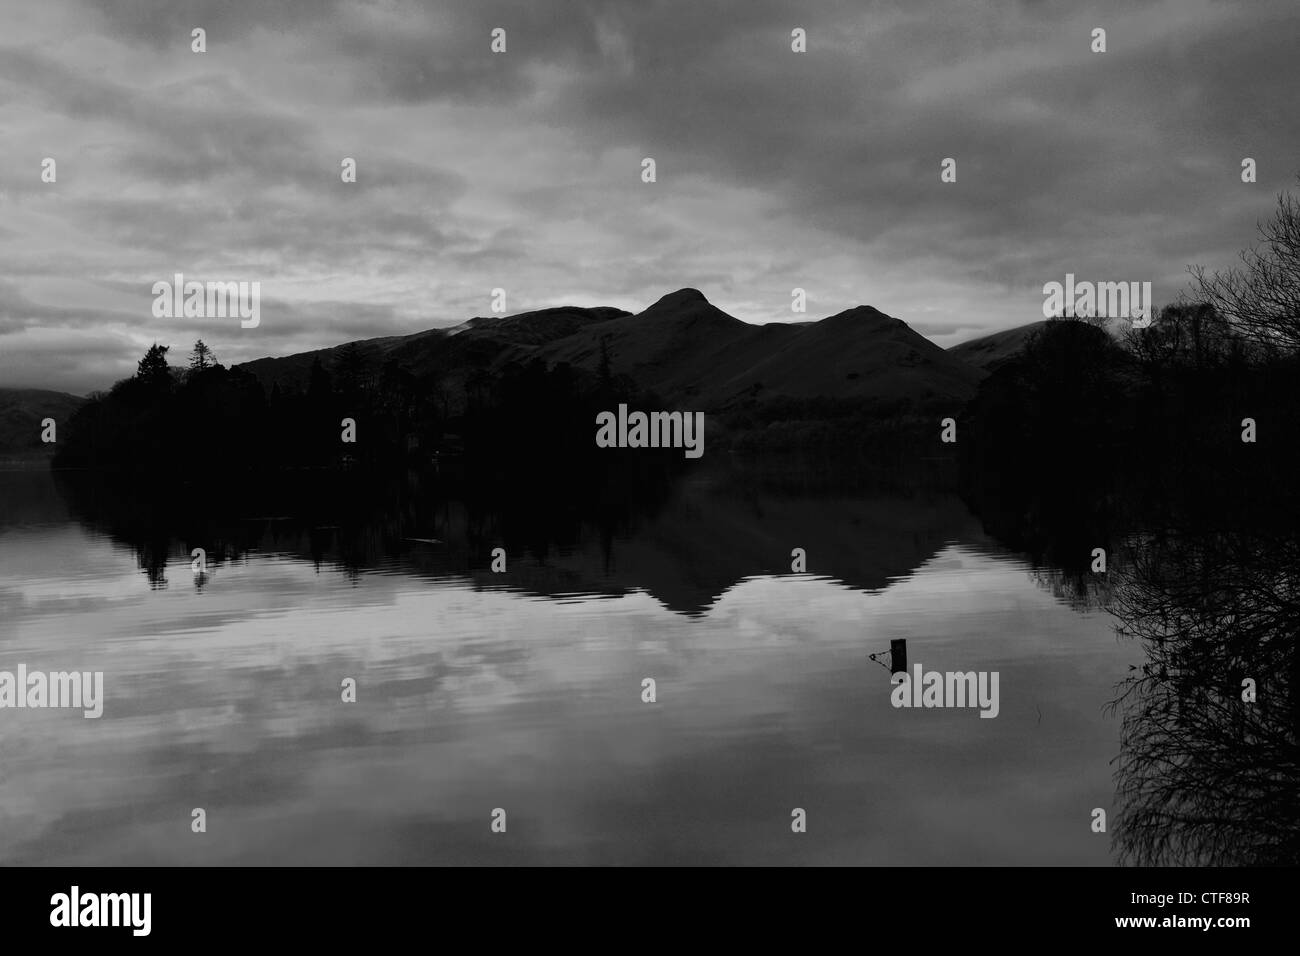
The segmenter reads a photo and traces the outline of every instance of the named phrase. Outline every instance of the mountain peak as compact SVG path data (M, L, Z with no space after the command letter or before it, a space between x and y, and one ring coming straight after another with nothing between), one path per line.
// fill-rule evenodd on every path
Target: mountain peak
M869 305L860 305L831 316L822 321L843 321L848 320L853 321L876 320L883 319L888 320L892 318L874 307ZM900 321L895 319L892 321Z
M701 292L692 288L683 288L662 297L637 316L637 320L653 320L655 324L670 323L692 326L703 323L702 327L721 324L739 326L746 326L743 322L712 305Z
M673 292L669 293L657 300L651 308L659 307L678 308L701 304L708 305L708 300L700 291L693 288L683 288Z

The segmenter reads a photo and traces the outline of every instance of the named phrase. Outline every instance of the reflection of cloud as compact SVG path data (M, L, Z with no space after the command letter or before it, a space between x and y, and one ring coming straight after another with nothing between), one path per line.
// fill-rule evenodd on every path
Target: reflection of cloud
M790 859L893 862L994 861L1100 860L1100 843L1064 838L1058 815L1096 804L1089 788L1108 781L1109 732L1098 722L1097 699L1113 682L1116 650L1091 619L1078 618L1029 585L1019 564L951 546L911 577L869 594L811 576L752 577L728 591L699 619L673 614L649 595L560 603L388 572L351 577L285 557L258 556L217 566L213 585L196 595L177 566L172 587L151 593L131 554L84 538L27 567L0 548L0 578L18 599L5 652L38 667L70 662L107 672L105 718L75 723L54 712L29 712L10 729L21 741L0 785L0 804L25 842L0 844L0 859L210 862L484 861L492 851L472 836L493 805L510 808L515 861ZM932 661L1003 672L1003 713L995 722L967 712L902 714L889 708L887 682L865 654L892 636L906 636ZM792 805L808 806L817 822L816 840L790 849L762 834L783 831ZM189 808L203 805L221 828L221 841L186 841ZM342 676L358 679L357 704L338 700ZM659 702L640 702L640 680L657 679ZM68 585L64 604L42 581L48 577ZM1023 840L999 831L1000 819L1013 822ZM92 582L106 574L114 593Z
M866 301L923 326L938 342L1038 318L1042 283L1066 273L1151 279L1161 300L1181 288L1188 262L1227 265L1295 171L1296 131L1290 116L1296 6L1287 0L1254 3L1249 19L1211 0L1024 4L908 2L746 3L721 15L707 5L592 1L556 18L544 5L508 0L496 4L139 2L99 4L54 0L7 24L0 76L7 219L0 240L12 288L0 291L0 308L28 323L69 303L29 293L36 277L147 283L176 271L257 278L282 293L297 314L319 314L318 300L346 303L365 317L348 326L321 319L306 341L270 324L251 342L231 331L213 343L219 354L273 354L401 328L411 331L485 312L489 289L508 287L512 310L561 304L576 295L632 309L672 288L694 286L747 320L789 319L789 289L807 288L813 317ZM56 384L81 390L108 385L124 363L73 334L102 328L103 315L77 301L64 352L87 350L85 361L65 362ZM43 384L58 347L31 344L25 366L0 368L7 384ZM134 338L178 343L190 333L144 315ZM1236 175L1243 155L1258 159L1261 183L1246 189ZM59 183L44 185L35 174L44 155L59 161ZM359 182L345 187L337 176L342 156L358 159ZM660 182L639 183L639 159L656 156ZM939 159L958 159L958 184L939 184ZM1106 25L1110 51L1089 53L1089 30ZM509 53L488 52L492 27L508 28ZM789 53L789 30L808 29L809 53ZM191 54L188 32L202 23L210 52ZM125 353L138 342L115 329Z

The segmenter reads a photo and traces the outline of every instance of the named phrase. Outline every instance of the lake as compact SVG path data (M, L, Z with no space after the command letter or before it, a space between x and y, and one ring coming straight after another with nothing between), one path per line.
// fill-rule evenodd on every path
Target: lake
M294 512L292 494L263 510L243 499L210 524L149 516L149 502L84 505L44 471L0 472L0 670L104 672L103 717L90 720L74 709L0 709L0 864L629 864L1110 865L1111 833L1092 833L1092 808L1114 808L1121 721L1105 709L1142 650L1116 636L1114 617L1059 583L1060 574L998 544L953 494L765 489L708 480L680 480L642 511L599 523L568 513L561 531L542 530L480 504L397 493L371 513ZM897 638L926 670L998 672L1001 704L993 720L970 708L894 708L886 652ZM206 548L206 573L191 570L193 548ZM791 572L793 549L806 551L806 573ZM491 548L504 547L506 571L493 572ZM794 809L805 811L807 832L792 832ZM194 809L204 809L206 832L192 832ZM495 810L505 810L505 833L492 830ZM654 679L655 702L643 701L644 679ZM355 681L355 702L343 701L346 678Z

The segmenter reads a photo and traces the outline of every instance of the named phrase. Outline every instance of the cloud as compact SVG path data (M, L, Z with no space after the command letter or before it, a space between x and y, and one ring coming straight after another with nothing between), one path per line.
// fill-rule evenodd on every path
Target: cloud
M867 302L923 328L941 344L1039 318L1042 284L1064 275L1152 280L1160 300L1179 292L1189 262L1228 265L1300 167L1289 95L1297 76L1291 44L1300 16L1291 0L1260 0L1244 18L1236 5L1206 0L1023 4L756 0L727 6L581 0L556 8L528 0L291 3L149 0L104 4L51 0L12 18L0 54L0 184L6 211L0 239L8 280L0 289L0 320L58 333L85 358L70 365L31 339L24 362L0 366L5 385L44 382L44 364L85 371L80 390L107 385L139 342L177 334L147 313L148 286L177 271L203 278L259 280L285 321L214 345L220 354L272 354L455 321L486 312L491 288L506 287L511 311L581 300L639 309L670 289L692 285L748 321L790 320L790 289L807 288L813 318ZM1242 157L1258 160L1259 184L1240 183ZM40 160L57 159L58 183L40 182ZM112 300L107 310L85 303L86 283ZM207 30L208 53L191 53L190 30ZM792 28L807 30L808 53L790 52ZM490 52L492 28L507 30L507 54ZM358 182L340 182L342 158L357 160ZM1091 30L1107 29L1107 53L1090 52ZM642 183L640 161L655 157L659 181ZM957 183L939 181L944 157L957 159ZM119 351L103 349L107 329L122 338ZM60 293L59 277L83 291Z

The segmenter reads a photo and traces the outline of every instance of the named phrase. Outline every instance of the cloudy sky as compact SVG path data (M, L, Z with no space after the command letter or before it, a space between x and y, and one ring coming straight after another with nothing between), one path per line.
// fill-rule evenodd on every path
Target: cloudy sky
M562 304L644 307L669 290L691 285L730 313L753 323L820 317L860 304L875 305L943 345L1041 318L1043 283L1064 278L1152 281L1158 303L1184 288L1188 263L1227 267L1300 170L1300 124L1295 120L1297 0L1058 0L748 0L737 2L642 0L102 0L0 0L0 384L86 392L130 373L150 341L173 344L175 360L201 335L226 363L447 324L490 313L492 288L506 288L509 313ZM243 330L236 319L155 319L151 286L180 272L188 279L260 281L261 326ZM792 288L807 289L808 316L790 314ZM1257 160L1258 183L1241 183L1242 158ZM356 158L358 182L341 182L342 158ZM957 159L957 183L941 183L941 161ZM656 159L657 183L641 182L642 158ZM793 28L807 30L807 53L791 52ZM207 53L191 52L193 28L206 30ZM491 52L491 30L506 30L506 53ZM40 181L44 158L56 160L57 182ZM1106 29L1106 53L1091 52L1095 27Z

